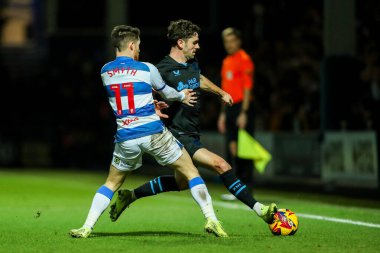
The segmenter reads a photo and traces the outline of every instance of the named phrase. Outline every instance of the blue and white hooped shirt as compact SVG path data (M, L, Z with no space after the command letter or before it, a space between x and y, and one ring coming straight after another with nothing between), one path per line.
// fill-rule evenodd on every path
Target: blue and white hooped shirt
M115 142L119 142L142 137L158 133L163 131L164 125L155 111L152 93L152 88L158 91L163 89L166 85L155 66L150 63L136 61L129 57L121 56L104 65L101 70L101 78L107 92L110 104L116 117L117 127L115 138Z

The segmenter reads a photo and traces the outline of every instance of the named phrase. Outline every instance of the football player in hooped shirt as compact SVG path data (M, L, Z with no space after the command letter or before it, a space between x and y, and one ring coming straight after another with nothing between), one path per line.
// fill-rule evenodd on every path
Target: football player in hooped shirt
M106 182L96 192L87 217L82 227L70 230L70 236L78 238L85 238L90 235L99 217L109 205L114 193L122 185L128 172L139 168L142 164L142 153L147 153L153 156L159 164L168 166L183 176L194 199L200 207L206 219L205 230L220 237L227 236L216 216L212 205L212 201L205 184L187 152L183 147L165 127L156 113L152 93L152 88L168 100L176 100L191 107L196 100L191 90L185 90L178 92L164 83L156 67L149 63L138 61L140 40L140 32L138 28L123 25L114 27L111 34L112 43L116 51L116 59L104 65L101 71L101 77L109 98L109 102L116 117L117 129L115 137L115 145L112 162Z
M276 204L264 205L253 198L251 194L247 191L247 187L235 176L230 165L221 157L203 147L200 141L199 121L200 109L199 100L194 107L175 103L171 104L168 111L169 118L166 122L166 125L173 134L185 147L195 164L212 170L218 173L226 188L240 200L252 209L260 217L267 223L273 222L273 216L277 209ZM195 56L200 47L199 44L199 36L200 28L190 21L184 20L177 20L171 22L168 28L168 38L171 47L170 54L163 59L157 66L157 67L166 83L177 90L192 88L199 96L200 90L211 92L217 95L228 105L232 105L232 99L230 95L215 85L211 81L201 74ZM189 188L181 174L177 173L174 175L169 175L161 176L131 191L127 190L119 190L117 199L111 206L110 217L112 221L116 221L125 208L134 201L140 198L149 196L168 191L177 191Z

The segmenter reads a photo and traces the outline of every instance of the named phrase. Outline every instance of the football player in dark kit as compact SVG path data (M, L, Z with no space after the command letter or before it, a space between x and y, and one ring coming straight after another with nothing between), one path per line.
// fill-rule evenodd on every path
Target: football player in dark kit
M230 165L222 158L216 154L204 148L200 140L199 118L200 114L200 104L198 99L197 104L192 107L186 106L179 103L172 103L168 109L169 118L165 121L166 125L176 138L183 144L190 155L195 165L210 169L216 172L227 189L241 201L252 209L261 218L267 223L271 223L273 219L274 214L277 210L276 204L264 205L253 198L247 189L246 185L241 182L235 175ZM170 22L167 35L171 48L170 52L160 63L156 65L166 84L167 84L179 91L186 89L193 89L199 97L201 91L211 92L219 96L225 104L232 105L232 99L230 95L211 82L209 79L202 75L195 57L196 52L200 49L199 42L199 36L200 28L195 24L190 21L182 19ZM174 175L167 175L161 176L150 181L131 191L125 189L118 192L118 197L115 202L111 205L110 217L112 221L116 221L125 208L139 198L155 195L159 193L171 191L177 191L188 189L188 185L181 174L177 173Z

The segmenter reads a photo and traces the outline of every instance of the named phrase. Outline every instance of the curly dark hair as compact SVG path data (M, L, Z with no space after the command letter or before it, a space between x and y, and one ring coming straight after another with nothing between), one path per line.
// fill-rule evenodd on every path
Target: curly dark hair
M192 37L195 33L199 33L201 31L200 27L190 21L182 19L178 19L180 20L171 21L168 27L168 30L167 37L171 46L175 46L176 45L178 40L181 39L186 40Z
M111 37L112 45L119 51L123 51L130 41L138 41L140 36L140 31L138 28L125 25L119 25L114 27L111 33Z

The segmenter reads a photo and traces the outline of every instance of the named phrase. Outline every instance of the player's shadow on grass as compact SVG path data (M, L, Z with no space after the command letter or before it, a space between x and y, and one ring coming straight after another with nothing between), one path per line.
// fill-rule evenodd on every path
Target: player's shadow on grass
M110 232L97 232L91 233L92 237L104 237L123 236L129 237L148 236L174 236L193 237L199 237L199 235L197 234L185 233L181 232L169 231L133 231L131 232L114 232L116 233Z

